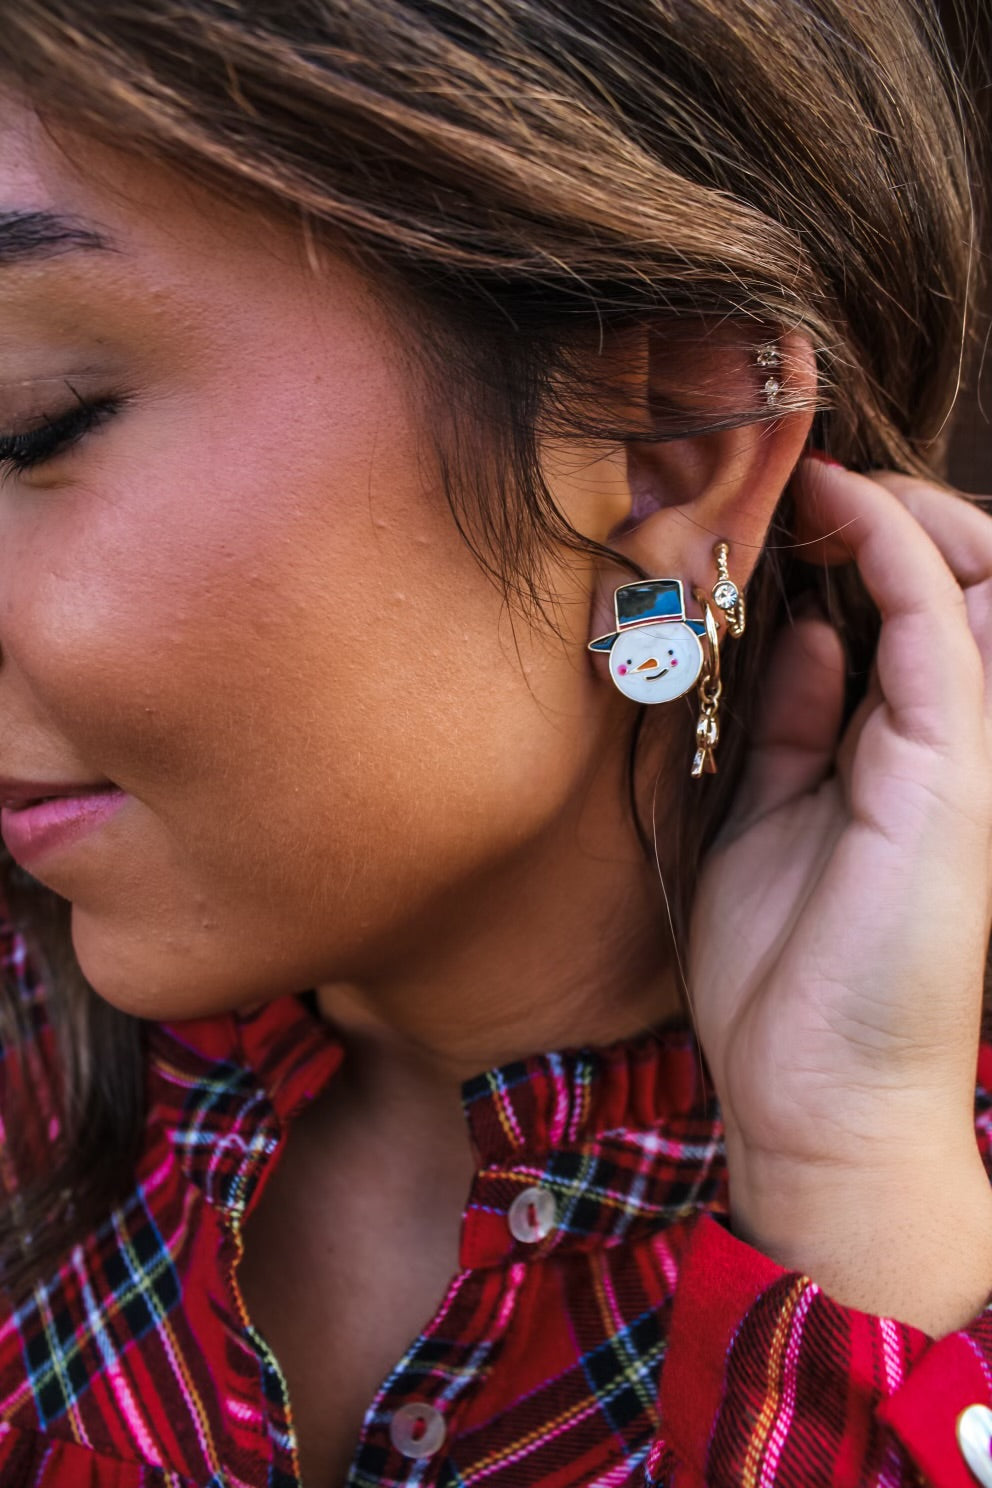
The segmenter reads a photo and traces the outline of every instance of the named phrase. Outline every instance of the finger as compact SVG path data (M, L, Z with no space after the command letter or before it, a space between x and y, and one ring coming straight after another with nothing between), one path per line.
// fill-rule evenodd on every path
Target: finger
M964 592L969 625L979 644L985 671L986 708L992 717L992 518L984 505L990 498L964 496L919 480L889 472L883 472L872 477L895 495L912 514L938 547Z
M849 564L853 561L851 551L843 539L843 535L838 533L818 538L810 536L808 529L797 523L796 541L789 544L789 552L804 563L821 567L841 567Z
M913 516L938 548L959 584L964 588L980 584L992 578L992 519L979 503L991 498L971 498L945 490L923 481L890 472L882 472L872 476L873 480L892 493Z
M941 550L903 503L879 481L838 468L803 460L796 481L796 498L812 528L824 533L841 531L866 587L883 617L878 654L879 679L895 728L907 738L948 754L977 747L984 726L980 712L985 689L979 645L969 626L962 590Z
M881 686L879 680L877 663L873 663L865 691L848 722L837 752L836 768L844 787L849 800L850 796L854 763L865 726L884 702Z
M731 830L740 829L800 795L812 791L831 772L842 718L844 697L845 660L839 636L831 626L817 618L804 618L783 629L776 641L761 689L761 698L743 776L730 813Z
M965 495L920 479L893 472L872 472L871 478L891 490L913 514L941 549L953 572L962 584L980 583L992 570L992 518L989 514L992 496ZM842 532L821 534L811 525L808 512L800 511L797 516L795 553L802 561L830 565L843 564L852 560ZM841 468L840 463L812 453L809 457L829 467Z
M844 540L844 531L822 532L815 518L808 508L800 505L794 513L796 541L789 548L801 562L822 567L840 566L852 563L852 555L849 547ZM838 462L818 451L812 451L805 457L830 467L843 468Z

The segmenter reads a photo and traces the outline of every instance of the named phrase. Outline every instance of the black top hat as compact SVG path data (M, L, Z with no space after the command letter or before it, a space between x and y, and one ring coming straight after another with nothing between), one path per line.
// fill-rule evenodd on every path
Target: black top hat
M685 614L683 587L681 580L665 579L635 582L618 587L614 597L617 630L610 634L602 636L589 643L588 649L608 652L623 631L644 624L664 622L683 623L700 636L706 634L703 620L688 619Z

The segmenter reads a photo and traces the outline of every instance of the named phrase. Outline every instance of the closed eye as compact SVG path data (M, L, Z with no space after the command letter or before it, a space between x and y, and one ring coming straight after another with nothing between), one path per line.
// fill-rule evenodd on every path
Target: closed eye
M118 395L88 402L77 396L77 405L57 416L42 415L40 427L18 432L0 433L0 470L3 476L24 472L40 466L77 443L87 434L104 423L120 411L126 400Z

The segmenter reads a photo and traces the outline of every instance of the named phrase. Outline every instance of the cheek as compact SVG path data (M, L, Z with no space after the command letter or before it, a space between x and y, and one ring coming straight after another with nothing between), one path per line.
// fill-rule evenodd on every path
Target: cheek
M0 559L4 638L37 701L100 773L155 794L158 781L206 778L213 754L242 756L245 729L263 750L273 733L291 730L293 713L310 710L315 689L338 682L334 662L363 618L389 601L395 588L376 548L379 528L397 521L397 503L416 461L399 434L394 460L375 459L381 418L402 432L402 411L389 403L389 387L369 388L360 367L343 366L348 385L325 391L339 418L319 420L292 380L229 383L226 396L161 403L123 418L110 439L92 445L86 456L87 481L35 493L29 504L4 512L4 554ZM272 394L273 384L285 388L283 405Z
M159 499L148 488L134 501L76 491L57 503L32 533L22 535L5 589L8 599L4 628L6 646L33 693L61 733L103 773L137 785L149 763L170 769L165 740L196 734L198 713L240 653L251 646L258 619L250 614L251 529L242 525L239 551L189 507Z
M349 971L397 925L480 865L515 849L554 814L584 764L586 674L563 663L560 643L517 623L511 638L502 602L455 532L442 497L410 483L417 463L412 438L373 459L363 441L306 449L291 469L283 460L278 501L264 478L270 456L244 447L238 481L229 480L234 459L163 466L145 455L115 493L76 491L17 534L4 588L11 649L34 697L71 754L132 792L140 810L57 890L73 900L78 952L99 991L126 1006L140 984L158 1015L189 1013L192 1005L169 1002L177 992L209 1002L329 979Z

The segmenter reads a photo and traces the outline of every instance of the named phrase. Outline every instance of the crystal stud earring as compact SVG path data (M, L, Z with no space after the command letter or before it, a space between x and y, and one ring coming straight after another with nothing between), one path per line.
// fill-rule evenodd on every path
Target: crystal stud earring
M728 565L729 548L725 541L719 541L713 549L717 572L717 580L712 591L713 602L725 615L729 634L736 639L743 635L746 623L745 604L744 597L736 584L729 576Z
M770 342L759 347L755 356L758 367L769 371L769 375L764 384L763 391L767 405L771 410L778 407L783 384L776 373L782 367L782 355L775 343Z

